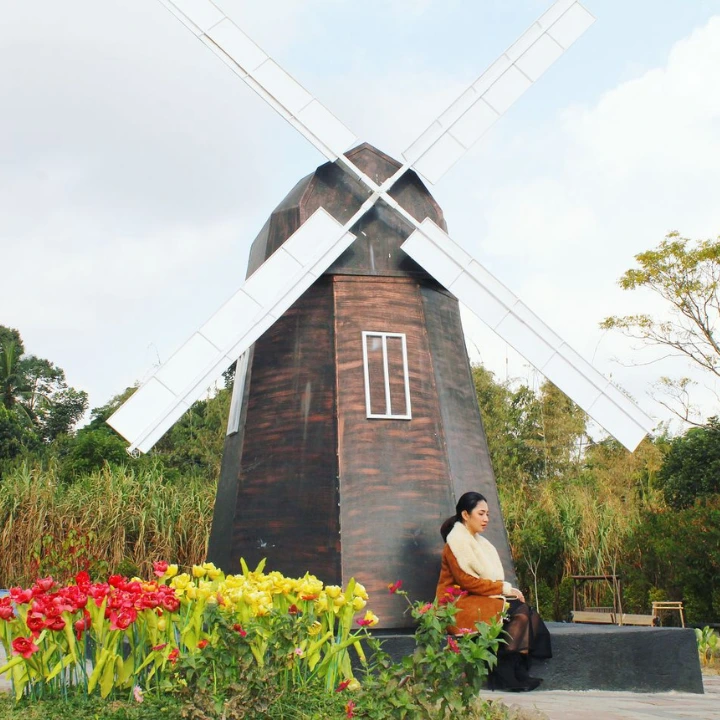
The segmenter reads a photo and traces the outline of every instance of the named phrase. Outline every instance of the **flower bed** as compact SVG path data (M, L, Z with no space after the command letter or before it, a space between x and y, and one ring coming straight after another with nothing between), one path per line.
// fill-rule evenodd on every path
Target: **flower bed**
M264 569L264 562L251 572L243 562L241 575L226 575L211 564L195 565L190 572L180 573L177 566L158 561L152 581L113 575L105 582L94 582L82 571L71 584L59 586L52 578L39 579L29 588L11 588L7 597L0 599L0 636L9 660L0 670L11 679L19 709L43 700L77 703L79 698L124 700L133 708L151 698L149 712L168 703L178 711L166 717L243 719L296 717L401 718L504 718L502 707L476 699L501 643L501 623L479 623L473 633L454 637L446 635L446 628L453 625L459 589L434 602L411 602L397 581L387 589L404 600L416 624L416 652L396 664L368 632L379 620L366 606L368 598L363 586L351 579L346 588L325 584L309 574L295 580ZM353 676L349 652L356 652L364 669L359 679ZM366 659L363 645L371 651Z
M366 607L367 595L362 585L351 580L346 588L325 585L311 574L295 580L275 572L263 573L263 562L252 572L243 564L243 574L227 576L210 563L194 566L191 573L178 573L178 566L160 562L154 564L156 580L111 576L107 582L92 582L86 572L78 573L73 584L59 587L51 578L38 579L30 588L11 588L8 595L0 600L0 636L9 660L0 672L9 674L17 700L25 694L35 698L80 689L88 695L98 691L103 698L115 690L143 692L170 688L178 661L201 653L218 642L223 629L231 628L259 666L263 667L279 617L293 619L288 638L294 642L291 672L301 677L321 677L332 690L340 679L352 680L348 650L353 645L361 652L358 640L359 627L353 632L353 617ZM372 626L378 619L368 611L358 625Z

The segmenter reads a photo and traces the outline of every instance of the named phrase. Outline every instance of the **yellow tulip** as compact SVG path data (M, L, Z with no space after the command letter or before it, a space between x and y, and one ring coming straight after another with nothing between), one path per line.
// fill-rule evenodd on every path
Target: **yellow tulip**
M359 597L354 597L352 603L353 608L357 613L361 610L366 606L367 602L363 598Z
M355 678L353 678L350 682L347 687L347 690L352 691L356 691L360 689L361 685L359 681Z
M178 590L183 590L187 587L190 582L190 576L186 573L182 573L176 577L175 576L171 582L171 586Z
M205 562L207 563L203 563L202 567L206 572L208 576L211 580L217 579L222 573L222 571L216 567L213 563L209 562Z
M328 597L335 599L341 594L342 590L339 586L333 585L329 585L325 587L325 591Z
M371 611L367 611L363 619L363 624L371 627L379 623L379 618Z
M193 565L192 569L192 573L193 577L198 578L204 577L207 573L207 570L203 566L197 565Z
M366 590L364 586L360 583L356 582L354 590L354 597L359 597L367 601L368 599L368 595Z
M168 567L165 573L164 577L169 578L174 578L178 573L178 565L176 564L170 564L172 565L168 565Z
M167 626L167 621L164 615L163 615L158 618L157 625L158 630L162 632L166 630Z
M308 635L315 636L319 634L322 628L322 624L318 621L314 621L308 629Z

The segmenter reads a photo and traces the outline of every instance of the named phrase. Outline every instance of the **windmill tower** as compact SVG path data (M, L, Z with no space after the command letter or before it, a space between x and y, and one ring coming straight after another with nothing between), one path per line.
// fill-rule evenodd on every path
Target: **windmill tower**
M448 236L442 212L420 178L434 184L594 20L576 0L558 0L404 152L402 164L368 145L354 146L355 136L269 57L209 0L161 0L186 26L329 160L297 185L274 212L252 245L246 283L108 421L131 442L131 450L147 451L229 365L237 361L236 380L209 551L210 557L232 572L241 556L252 562L266 556L272 567L291 574L313 571L327 582L345 582L353 575L366 585L385 627L400 627L408 622L382 590L400 577L415 597L431 597L436 579L441 545L438 528L464 490L479 489L488 496L492 513L500 520L500 509L466 354L457 302L462 302L629 449L634 449L653 424L647 416L570 348L499 281ZM496 521L492 537L511 576L512 563L503 524Z

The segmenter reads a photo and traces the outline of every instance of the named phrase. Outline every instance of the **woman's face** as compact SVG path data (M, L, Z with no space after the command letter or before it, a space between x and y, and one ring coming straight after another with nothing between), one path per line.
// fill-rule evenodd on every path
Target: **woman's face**
M484 532L489 520L489 512L487 503L484 501L480 501L470 513L463 511L462 514L463 521L467 529L473 534Z

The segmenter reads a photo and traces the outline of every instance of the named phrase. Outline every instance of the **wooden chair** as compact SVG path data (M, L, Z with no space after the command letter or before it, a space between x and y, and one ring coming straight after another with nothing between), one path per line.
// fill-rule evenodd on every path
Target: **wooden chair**
M678 611L680 618L682 627L685 628L684 612L683 603L678 601L654 601L652 604L652 617L658 620L656 624L660 625L660 612L665 611Z

